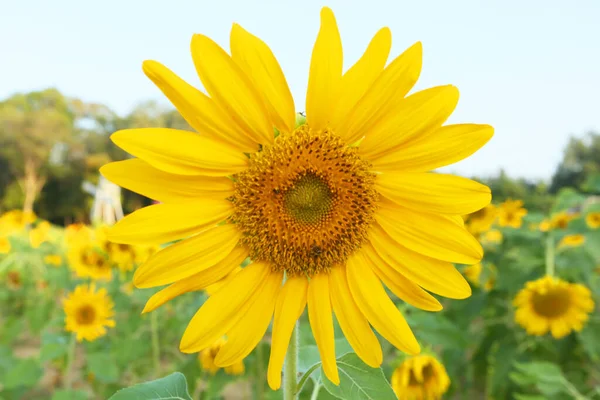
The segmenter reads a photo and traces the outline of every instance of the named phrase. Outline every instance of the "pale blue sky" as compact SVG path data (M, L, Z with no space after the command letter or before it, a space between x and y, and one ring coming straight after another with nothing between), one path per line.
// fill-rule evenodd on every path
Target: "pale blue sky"
M495 137L485 148L469 159L448 169L467 175L491 175L503 167L512 175L536 178L549 178L571 133L579 135L590 129L600 130L600 35L598 28L600 0L459 1L218 1L173 1L109 0L96 1L54 0L4 1L0 15L0 99L13 93L54 86L68 95L106 104L123 115L141 100L154 99L165 102L160 93L140 71L143 59L158 59L194 84L199 85L188 50L192 33L204 33L228 49L228 35L232 23L237 22L269 44L284 69L299 111L303 110L310 54L318 29L320 8L326 4L334 9L342 35L346 68L357 59L374 33L382 26L390 26L393 36L392 56L396 56L415 41L422 40L424 48L424 68L415 90L446 83L456 84L461 92L461 100L450 122L475 122L492 124L496 129Z

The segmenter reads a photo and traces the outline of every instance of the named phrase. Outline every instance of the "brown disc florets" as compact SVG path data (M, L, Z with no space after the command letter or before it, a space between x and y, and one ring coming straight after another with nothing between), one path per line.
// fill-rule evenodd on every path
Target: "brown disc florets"
M232 220L239 225L244 234L242 241L249 249L252 260L269 262L274 270L284 270L291 275L305 274L309 276L328 269L336 263L344 263L349 255L365 242L379 195L374 189L375 174L369 171L369 164L358 156L355 148L347 147L340 138L329 132L312 132L306 124L289 134L276 137L274 144L251 156L248 169L235 176L234 214Z

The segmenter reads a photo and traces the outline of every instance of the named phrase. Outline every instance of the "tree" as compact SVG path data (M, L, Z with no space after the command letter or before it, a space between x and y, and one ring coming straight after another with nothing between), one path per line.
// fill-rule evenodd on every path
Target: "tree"
M0 149L3 157L7 159L12 172L23 192L23 210L32 211L36 197L40 192L46 181L52 153L61 151L61 144L66 144L71 138L74 117L64 96L54 89L49 89L25 94L17 94L0 103Z
M569 187L580 189L582 185L588 177L594 174L600 173L600 134L593 132L589 132L585 137L579 138L572 137L564 152L563 158L552 178L550 189L550 193L557 193L560 188Z

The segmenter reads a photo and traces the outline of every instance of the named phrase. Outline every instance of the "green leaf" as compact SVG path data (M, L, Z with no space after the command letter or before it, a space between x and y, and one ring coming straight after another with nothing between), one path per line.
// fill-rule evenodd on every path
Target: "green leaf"
M87 393L85 391L77 390L57 390L52 396L51 400L86 400L89 398Z
M109 398L109 400L192 400L187 388L187 382L184 375L178 372L176 372L163 378L139 384L119 391Z
M43 304L30 305L28 309L26 314L28 322L30 328L33 333L38 334L50 319L50 316L53 310L54 305L51 303L41 303Z
M317 346L310 344L308 345L301 345L299 348L299 355L298 370L303 373L305 372L313 366L321 361ZM340 338L335 340L335 352L338 357L353 351L348 341L344 338Z
M565 384L566 380L559 366L549 362L531 362L529 363L515 363L515 366L520 373L534 382L536 387L542 394L549 395L554 395L563 392L566 388Z
M582 331L578 333L578 336L584 349L592 361L594 361L597 366L600 362L600 342L598 339L598 332L600 332L600 320L592 318L588 322Z
M337 364L341 383L337 386L327 379L323 371L321 371L321 377L323 385L328 392L334 396L346 400L394 400L397 398L385 377L381 368L372 368L363 363L355 353L349 353L337 359Z
M119 370L113 359L109 354L101 353L88 354L87 361L88 369L100 383L114 383L118 381L119 377Z
M10 390L19 387L34 387L42 376L43 370L34 359L24 359L17 362L15 366L7 372L4 378L4 388Z

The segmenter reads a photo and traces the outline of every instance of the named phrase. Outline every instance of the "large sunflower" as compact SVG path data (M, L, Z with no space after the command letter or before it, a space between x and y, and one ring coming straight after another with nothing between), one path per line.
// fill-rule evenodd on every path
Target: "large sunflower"
M113 304L104 287L96 291L94 284L90 285L79 285L68 296L64 301L63 305L65 313L65 330L75 333L78 341L86 340L93 341L107 333L106 327L115 327Z
M564 337L574 330L580 331L589 318L589 313L593 311L594 305L590 290L581 284L570 283L551 276L544 277L527 283L514 299L514 304L516 308L515 321L525 328L528 334L538 336L544 335L549 332L557 339Z
M377 32L363 55L345 74L342 70L342 44L332 10L322 8L321 26L312 54L306 103L306 123L297 126L294 102L280 66L267 45L235 23L231 32L231 56L205 35L194 35L191 45L192 57L208 97L156 61L146 61L142 68L198 133L159 128L124 130L111 135L113 142L138 158L109 164L100 170L110 181L161 202L130 214L112 229L109 240L122 243L163 243L184 239L155 254L134 273L135 286L145 288L171 284L163 293L169 298L217 282L249 256L252 261L207 300L190 322L179 347L189 353L204 350L225 334L229 338L215 358L216 366L231 366L248 355L261 339L274 316L268 380L273 390L280 387L282 366L293 328L306 306L326 375L335 383L339 382L334 346L333 312L354 350L370 366L382 364L382 350L371 326L398 348L413 355L421 350L407 323L386 292L382 283L405 302L426 310L437 311L443 307L426 290L451 298L468 298L472 289L451 263L472 264L482 259L482 247L464 227L461 215L472 213L490 203L490 189L466 178L427 172L468 157L492 138L492 127L474 124L442 125L455 109L459 91L451 85L431 88L405 97L420 76L422 47L418 42L386 66L392 35L386 27Z

